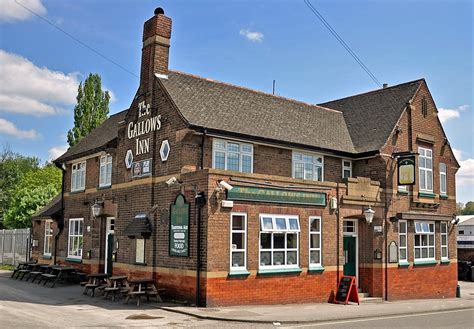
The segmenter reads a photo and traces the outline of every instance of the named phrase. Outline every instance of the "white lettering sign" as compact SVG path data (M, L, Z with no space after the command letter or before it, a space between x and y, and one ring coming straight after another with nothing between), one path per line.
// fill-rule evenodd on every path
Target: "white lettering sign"
M161 129L161 115L149 117L141 121L137 122L129 122L127 132L128 139L136 138L136 145L135 154L138 155L148 153L150 150L150 138L139 139L139 137ZM139 119L146 116L149 116L151 113L149 104L145 104L145 101L143 101L138 104L138 115Z

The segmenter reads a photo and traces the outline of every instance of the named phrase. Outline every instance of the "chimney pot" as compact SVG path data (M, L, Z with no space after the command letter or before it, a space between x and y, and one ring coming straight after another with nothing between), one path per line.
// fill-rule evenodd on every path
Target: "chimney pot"
M164 15L164 9L160 7L158 7L154 10L154 14L157 15Z

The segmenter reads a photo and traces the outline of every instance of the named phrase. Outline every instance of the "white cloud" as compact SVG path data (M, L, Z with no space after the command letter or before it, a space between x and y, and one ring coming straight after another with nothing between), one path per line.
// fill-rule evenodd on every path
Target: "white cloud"
M60 156L66 152L69 147L69 145L61 145L63 146L59 146L53 147L48 150L49 158L50 161L57 159Z
M469 109L469 105L462 105L455 108L450 109L440 108L438 110L438 116L441 122L442 123L443 123L451 119L458 118L460 117L460 112L465 111L468 107Z
M11 122L4 119L0 118L0 134L2 134L12 136L21 139L37 139L39 138L39 134L33 129L29 130L21 130L14 125L15 124Z
M464 151L456 149L453 148L452 150L456 159L459 161L462 160L464 152Z
M474 159L465 159L467 160L458 161L461 167L459 170L456 175L456 185L459 186L469 186L474 187Z
M26 20L32 18L33 14L23 7L26 7L40 15L45 15L47 11L46 9L40 0L0 0L0 22L10 22ZM19 5L20 2L23 6Z
M247 29L241 29L239 33L241 35L245 37L249 40L253 42L262 42L264 37L264 35L260 32L255 31L251 31Z
M47 67L38 67L26 58L5 51L0 49L0 74L2 81L2 86L0 89L0 112L6 112L39 116L54 115L63 112L63 107L76 103L77 88L79 84L76 73L72 73L66 74L62 72L49 70Z

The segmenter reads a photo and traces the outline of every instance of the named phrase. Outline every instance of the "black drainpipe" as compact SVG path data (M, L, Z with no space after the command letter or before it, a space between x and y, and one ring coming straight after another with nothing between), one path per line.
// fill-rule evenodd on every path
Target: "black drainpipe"
M200 148L201 146L200 155L200 170L204 169L204 154L205 140L207 133L207 129L205 128L204 127L203 131L201 143Z
M65 180L65 176L66 170L60 165L56 164L56 166L62 171L62 175L61 196L61 206L60 217L58 221L58 227L59 231L57 235L55 236L54 255L54 264L57 264L57 249L59 237L61 234L64 228L64 200Z
M197 212L197 263L196 284L196 306L201 306L201 300L200 302L201 296L201 292L200 281L202 265L201 262L201 208L197 203L197 199L195 199L195 208Z
M336 192L337 204L336 213L337 223L336 246L337 244L336 254L337 256L336 261L337 271L336 269L337 274L336 283L336 287L340 286L339 285L339 278L340 274L339 265L340 260L339 257L340 239L339 234L340 236L340 213L339 208L340 210L339 190L339 183L337 183Z

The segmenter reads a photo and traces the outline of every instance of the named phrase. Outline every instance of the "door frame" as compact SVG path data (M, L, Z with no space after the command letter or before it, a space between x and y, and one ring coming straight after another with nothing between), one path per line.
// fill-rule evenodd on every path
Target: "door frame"
M359 221L356 219L343 219L343 237L345 236L350 237L355 237L356 253L355 257L356 261L356 281L359 288L359 250L358 227ZM353 222L354 228L354 232L344 232L344 222Z
M114 230L111 230L110 228L112 219L115 220L115 218L113 217L107 217L106 219L105 238L105 245L104 264L104 273L110 274L112 273L107 273L108 263L108 238L109 234L114 234Z

